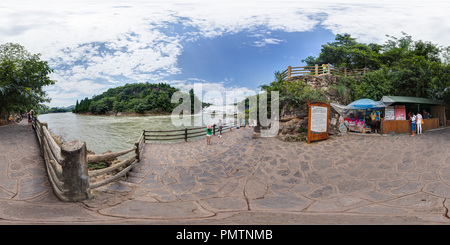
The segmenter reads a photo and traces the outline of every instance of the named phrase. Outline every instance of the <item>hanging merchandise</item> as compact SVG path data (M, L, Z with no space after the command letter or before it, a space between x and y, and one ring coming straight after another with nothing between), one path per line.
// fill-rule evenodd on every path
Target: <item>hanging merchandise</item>
M362 99L355 101L346 106L340 105L333 103L331 105L340 115L344 117L344 124L349 132L357 132L361 133L372 132L372 130L378 131L381 119L381 114L380 109L390 105L390 103L382 103L378 101L374 101L370 99ZM367 115L367 121L365 120Z

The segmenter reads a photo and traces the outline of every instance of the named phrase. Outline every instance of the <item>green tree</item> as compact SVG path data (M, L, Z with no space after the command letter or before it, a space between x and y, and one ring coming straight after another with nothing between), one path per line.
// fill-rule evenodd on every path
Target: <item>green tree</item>
M316 64L330 64L336 67L343 68L357 69L366 67L370 69L379 69L381 64L379 58L381 46L376 44L368 44L358 43L355 38L353 38L348 34L337 34L335 38L336 42L329 43L322 45L321 52L317 58L312 55L301 61L306 62L308 66L313 66Z
M76 103L76 104L72 112L77 113L79 109L79 103L77 98Z
M445 53L448 48L444 48L430 42L425 42L421 40L415 41L408 35L404 33L401 38L390 37L386 44L382 46L379 58L382 63L380 69L363 77L358 81L354 79L347 79L346 83L352 91L353 99L368 98L378 100L384 95L392 95L420 97L446 101L447 104L450 104L446 99L450 84L449 64L445 61Z
M55 81L49 78L49 74L54 71L49 66L47 61L42 61L39 54L31 54L22 46L18 44L9 43L0 45L0 116L5 112L24 112L30 109L39 107L39 103L50 102L50 98L48 98L46 93L42 87L55 84Z
M133 109L134 109L135 112L142 114L144 113L146 109L146 105L142 103L138 103L140 104L135 105Z
M270 97L271 91L279 91L279 99L280 107L287 106L295 106L299 108L307 106L308 99L311 101L319 101L325 99L324 95L324 91L318 89L314 89L301 80L291 81L286 81L281 72L278 71L274 72L274 81L267 85L261 85L262 90L266 91L268 98L268 103L270 101Z
M156 101L157 107L163 109L161 110L166 111L170 109L171 108L171 104L170 99L167 93L163 91L163 92L160 93Z
M114 103L113 107L113 111L117 112L121 112L125 110L125 103L122 101L117 101L117 99Z

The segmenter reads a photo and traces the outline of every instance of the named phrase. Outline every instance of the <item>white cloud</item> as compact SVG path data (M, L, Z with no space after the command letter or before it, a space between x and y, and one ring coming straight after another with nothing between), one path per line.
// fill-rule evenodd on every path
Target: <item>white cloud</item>
M41 53L43 59L50 60L56 68L52 78L58 81L53 90L58 90L61 96L72 97L76 92L80 95L98 93L103 89L126 82L142 82L150 80L162 81L172 74L182 73L176 61L183 50L182 41L194 41L199 37L214 37L246 31L255 31L255 37L259 39L253 44L259 48L269 44L280 44L283 40L270 37L270 31L302 32L311 31L319 24L335 33L348 33L364 42L375 42L382 44L386 39L385 35L400 36L402 31L412 35L414 39L420 39L446 45L450 44L450 22L446 11L450 6L449 1L407 1L375 0L360 2L348 0L297 1L237 0L222 1L200 0L190 0L146 1L142 0L124 1L99 0L94 2L85 0L49 0L45 1L15 0L0 3L0 43L15 42L22 44L32 53ZM171 32L172 24L180 24L187 30L185 33ZM205 82L205 87L222 85Z
M259 41L255 41L253 45L251 46L262 47L263 47L267 45L268 44L278 44L282 42L283 42L283 40L272 38L264 38L263 40Z
M259 91L248 88L244 86L231 86L226 82L233 80L226 78L223 81L215 83L199 79L177 80L168 82L173 86L177 87L183 92L187 92L191 89L194 89L194 93L206 103L211 103L215 105L226 105L241 101L247 96L256 95Z

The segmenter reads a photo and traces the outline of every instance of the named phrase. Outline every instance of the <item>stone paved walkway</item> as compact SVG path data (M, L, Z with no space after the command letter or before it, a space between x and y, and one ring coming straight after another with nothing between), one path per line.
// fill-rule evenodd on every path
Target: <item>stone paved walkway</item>
M447 214L450 194L450 128L428 131L419 136L400 135L390 136L370 136L348 135L310 144L285 142L272 138L252 139L252 130L235 130L225 133L222 139L214 137L211 145L207 146L204 140L170 144L151 143L146 145L141 161L129 174L128 178L96 191L93 199L78 203L62 203L55 198L46 179L43 163L36 148L37 142L32 133L26 131L26 125L0 126L0 223L49 223L164 224L450 224Z

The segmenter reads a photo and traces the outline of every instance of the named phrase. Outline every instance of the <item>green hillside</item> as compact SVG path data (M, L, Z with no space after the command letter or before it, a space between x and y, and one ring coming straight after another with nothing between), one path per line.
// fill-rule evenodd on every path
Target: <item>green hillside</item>
M109 89L105 92L99 95L94 95L91 99L87 98L84 99L79 102L77 101L73 113L79 113L105 114L112 111L115 112L123 112L127 111L139 113L151 112L152 113L170 113L179 103L171 103L171 95L180 90L164 83L145 83L138 83L128 84L114 88ZM194 99L198 100L191 92L191 103Z

